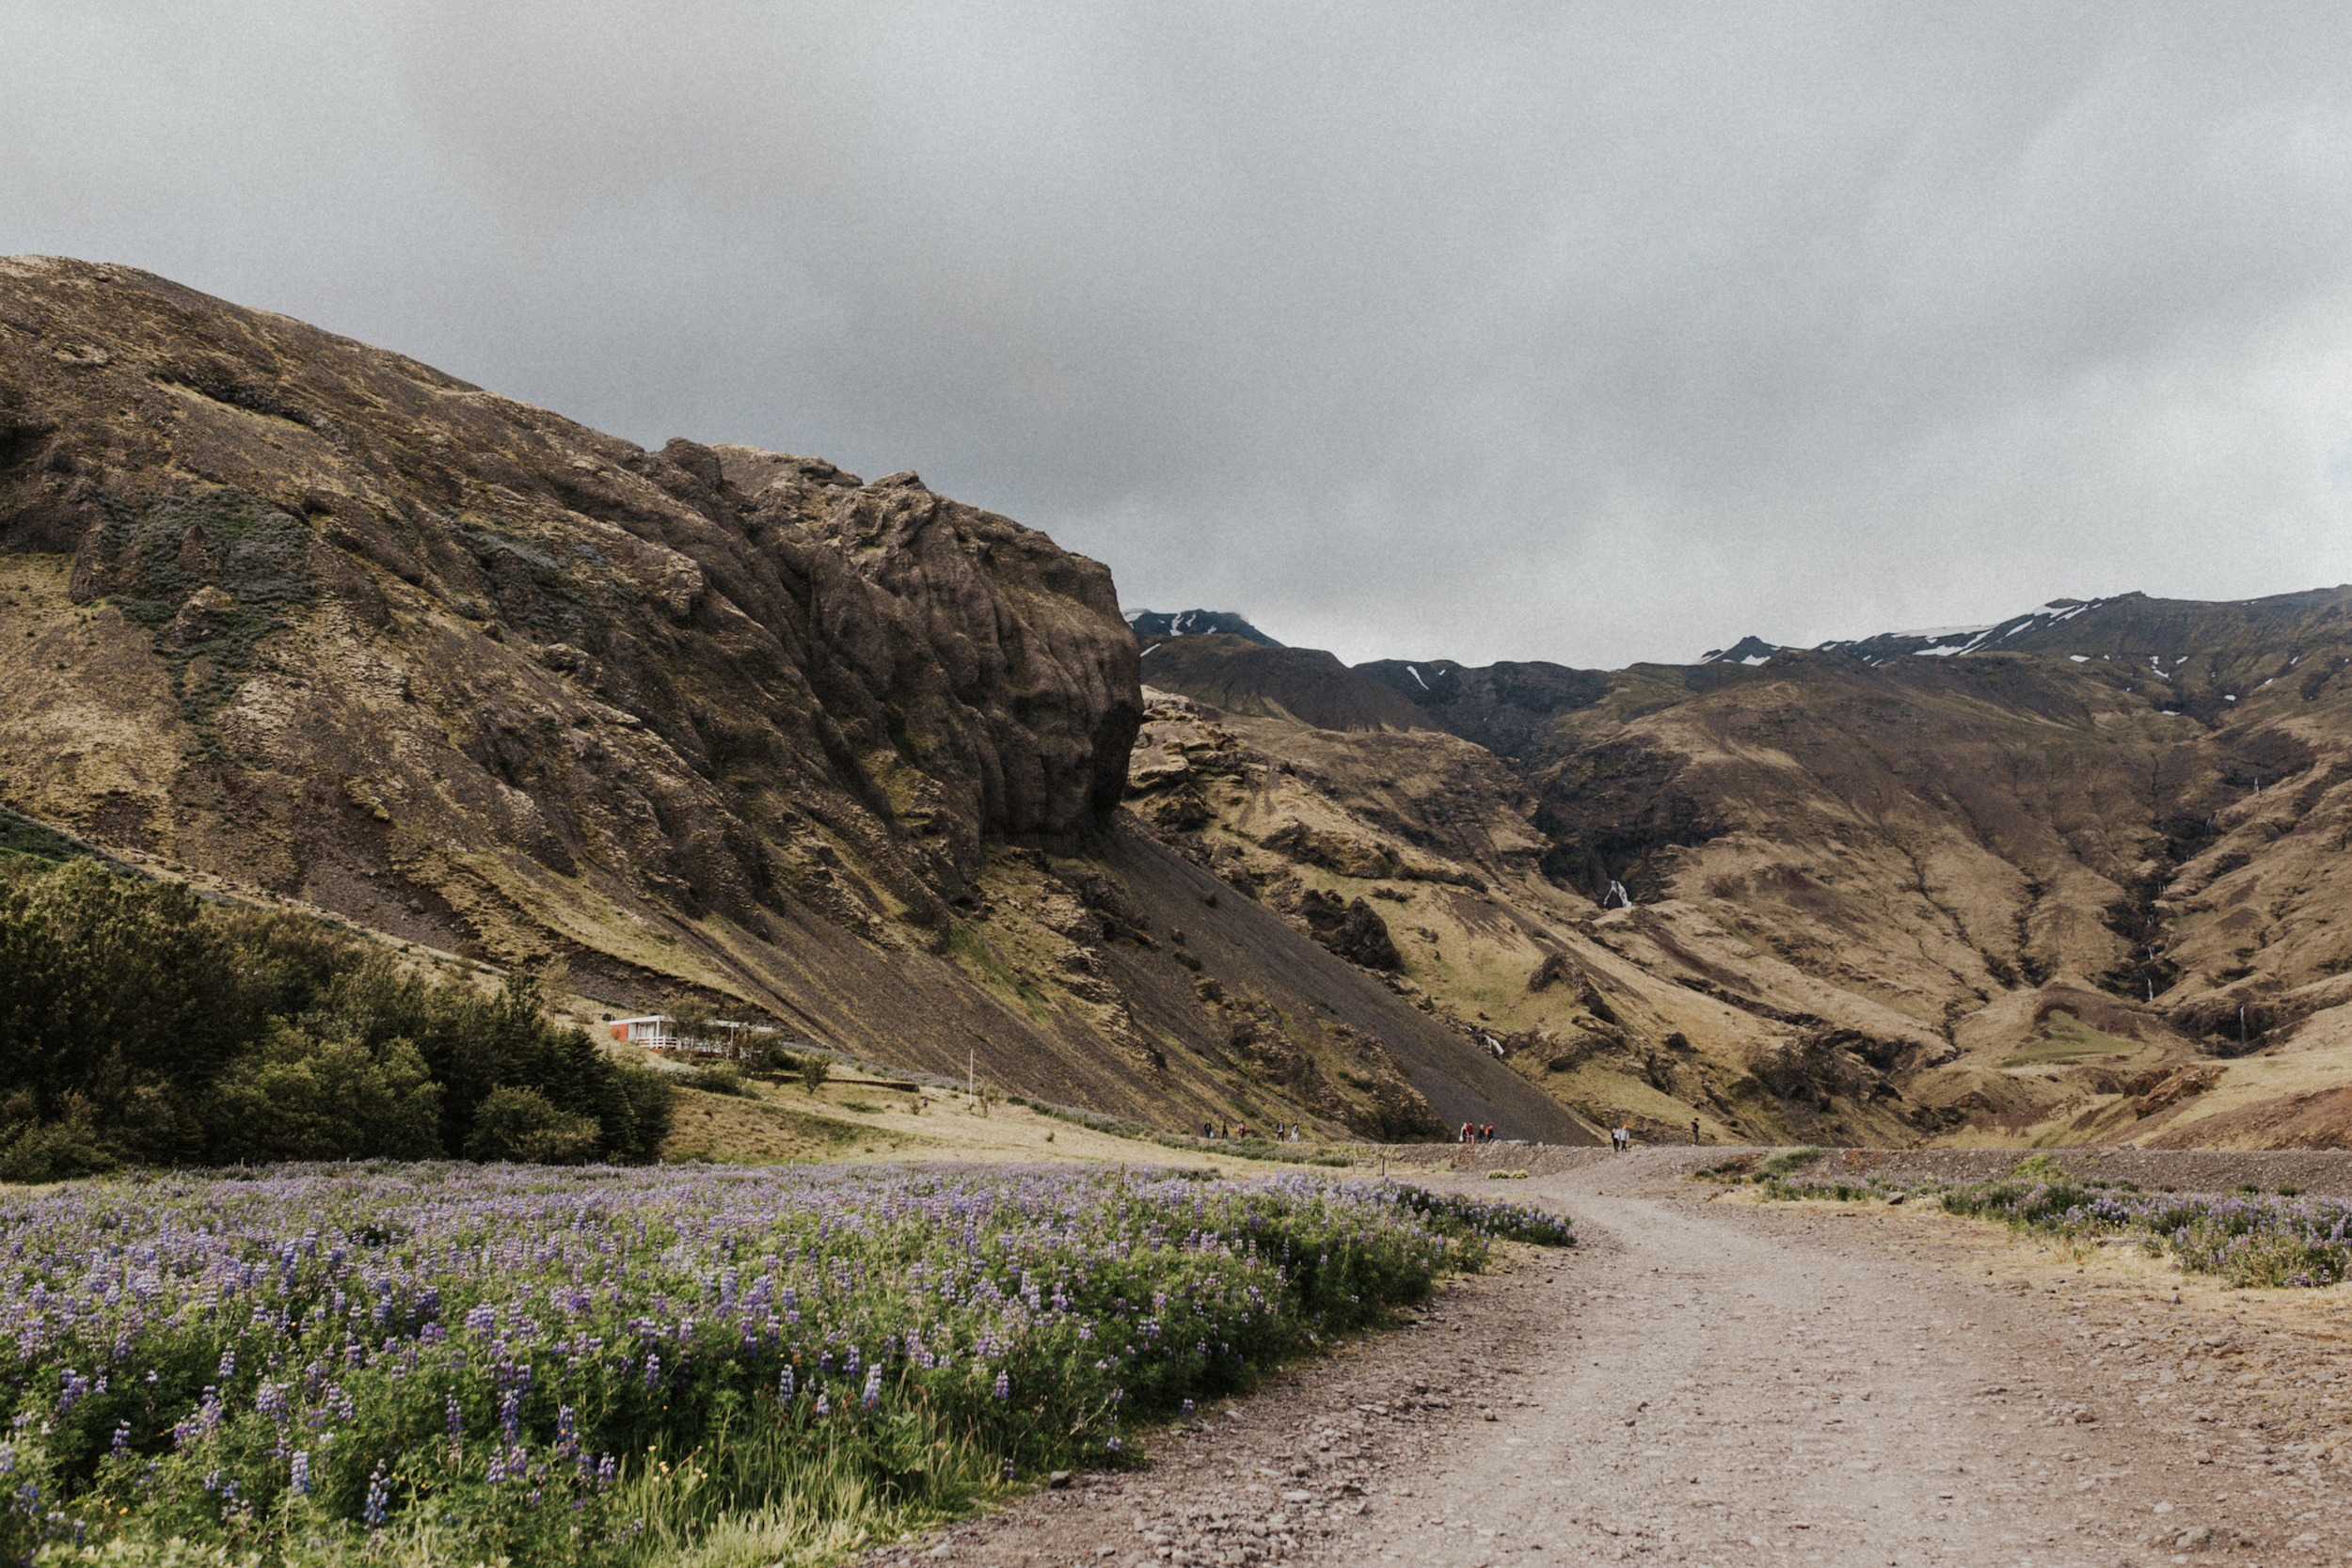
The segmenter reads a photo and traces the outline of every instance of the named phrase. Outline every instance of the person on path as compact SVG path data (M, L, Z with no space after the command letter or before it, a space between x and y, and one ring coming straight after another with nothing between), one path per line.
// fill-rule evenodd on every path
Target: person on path
M1700 1121L1694 1117L1692 1123L1692 1142L1694 1147L1700 1143Z
M1472 1125L1466 1120L1461 1129L1459 1141L1464 1145L1470 1145L1472 1141Z

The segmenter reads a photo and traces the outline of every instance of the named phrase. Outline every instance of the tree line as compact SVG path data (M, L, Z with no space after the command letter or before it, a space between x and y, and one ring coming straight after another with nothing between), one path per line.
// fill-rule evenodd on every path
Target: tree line
M51 1180L119 1168L358 1158L651 1163L671 1125L673 1090L658 1070L609 1057L585 1032L549 1022L543 981L514 970L497 993L423 974L379 945L299 915L207 904L184 886L118 874L86 859L60 864L0 856L0 1180Z

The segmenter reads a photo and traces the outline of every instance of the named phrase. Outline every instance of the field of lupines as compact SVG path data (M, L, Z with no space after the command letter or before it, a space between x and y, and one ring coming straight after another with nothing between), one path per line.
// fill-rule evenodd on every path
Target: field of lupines
M14 1425L0 1449L6 1551L22 1561L763 1563L823 1560L861 1538L950 1513L1049 1466L1120 1463L1123 1429L1248 1384L1255 1372L1425 1295L1439 1274L1481 1265L1493 1237L1568 1243L1565 1222L1532 1209L1401 1187L1287 1178L1243 1182L1059 1167L568 1168L446 1165L277 1167L250 1175L80 1182L0 1196L0 1328Z
M2029 1159L2010 1178L1956 1186L1940 1183L1766 1177L1760 1180L1767 1196L1798 1199L1884 1198L1898 1194L1933 1197L1948 1212L2002 1221L2015 1229L2067 1236L2134 1235L2152 1256L2169 1256L2185 1271L2220 1275L2241 1287L2327 1287L2352 1276L2352 1200L2303 1196L2290 1190L2266 1195L2249 1188L2225 1195L2142 1191L2135 1183L2074 1176Z

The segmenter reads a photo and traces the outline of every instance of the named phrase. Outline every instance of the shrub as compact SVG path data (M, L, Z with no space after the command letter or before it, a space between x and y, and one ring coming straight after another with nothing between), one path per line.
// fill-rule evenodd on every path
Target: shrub
M1755 1180L1761 1180L1787 1177L1793 1172L1819 1160L1823 1152L1813 1145L1779 1149L1764 1159L1756 1168Z
M536 1089L512 1085L491 1091L479 1107L465 1152L469 1159L558 1164L585 1163L595 1155L598 1127L586 1117L564 1114Z
M757 1091L746 1078L741 1069L731 1062L702 1069L685 1076L682 1080L686 1086L708 1093L757 1099Z
M439 1087L432 1083L418 1052L406 1040L392 1040L375 1053L345 1041L316 1038L278 1021L260 1047L232 1062L216 1082L202 1113L210 1158L215 1163L373 1158L417 1159L439 1155Z
M594 1125L594 1154L617 1163L653 1160L672 1117L669 1085L648 1069L614 1062L584 1034L548 1022L542 981L516 970L494 998L463 982L443 985L354 935L298 915L206 907L182 886L151 883L85 861L57 867L0 863L0 1180L54 1180L124 1164L174 1165L242 1160L437 1155L473 1148L477 1115L497 1089L527 1086L563 1116ZM505 1132L494 1130L483 1147L510 1148Z

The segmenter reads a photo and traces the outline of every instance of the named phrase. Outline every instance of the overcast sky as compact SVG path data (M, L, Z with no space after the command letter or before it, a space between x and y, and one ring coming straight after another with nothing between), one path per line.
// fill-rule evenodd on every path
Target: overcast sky
M1682 659L1751 632L1786 643L2008 615L2061 594L2238 597L2352 580L2352 10L2340 5L1670 5L890 4L114 0L0 0L0 247L137 264L235 301L297 315L652 446L677 434L825 456L869 477L912 467L936 490L1011 515L1112 565L1128 607L1237 609L1283 641L1369 657Z

